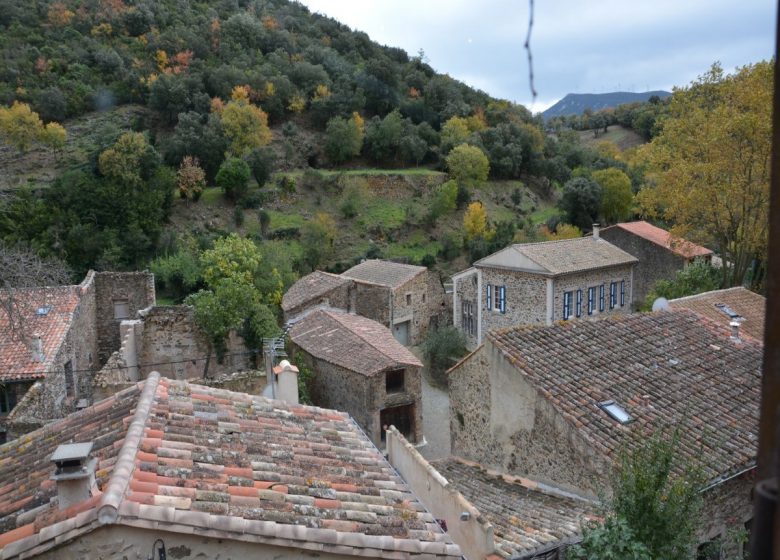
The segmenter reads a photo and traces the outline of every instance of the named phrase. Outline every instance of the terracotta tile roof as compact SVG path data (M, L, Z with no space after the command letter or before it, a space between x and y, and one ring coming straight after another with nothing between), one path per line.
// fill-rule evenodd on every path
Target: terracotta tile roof
M416 276L426 271L426 267L398 263L390 261L380 260L366 260L342 273L343 277L374 284L395 288L399 287Z
M304 351L317 358L364 375L372 375L391 368L406 367L422 367L420 361L405 347L398 342L386 327L370 319L357 315L331 310L317 310L296 323L289 332L290 339Z
M671 307L677 309L690 309L713 320L722 324L728 325L731 319L727 313L717 306L725 305L743 318L740 324L740 332L746 333L759 341L763 341L766 305L766 298L742 287L736 287L727 289L708 292L669 301Z
M578 431L596 452L612 457L623 442L631 447L655 427L662 428L684 422L680 445L681 451L690 458L700 460L705 475L712 479L735 472L754 463L756 457L762 354L762 344L747 336L740 344L730 341L730 329L688 310L611 317L596 321L571 321L548 327L523 327L491 332L487 337L514 366ZM597 405L610 399L626 411L634 421L624 425L613 419Z
M591 236L572 239L512 245L474 263L478 267L495 267L520 270L547 275L558 275L636 263L637 259L603 239L594 240Z
M341 276L321 271L315 271L303 277L293 284L284 295L281 304L284 311L294 308L309 301L313 300L334 289L344 284L348 284L350 280Z
M621 223L611 227L617 227L664 247L681 256L688 258L711 255L713 252L706 248L681 238L674 237L668 231L653 225L645 221L633 221L635 222Z
M460 552L352 419L346 413L270 400L266 398L163 379L153 372L145 382L0 448L3 513L2 558L8 558L33 548L39 551L55 545L55 538L67 531L70 539L107 523L208 536L359 556L401 558L423 554L444 558L460 558ZM55 513L47 504L56 489L48 479L53 470L47 459L60 443L71 441L99 440L95 447L101 458L97 479L101 493L69 510ZM31 510L37 504L45 505L47 516Z
M561 546L568 542L579 540L582 523L597 519L597 505L593 503L525 478L515 477L489 470L478 464L452 457L431 463L447 480L458 491L493 525L496 554L504 558L529 558L546 550Z
M14 290L12 295L15 308L24 322L25 334L29 336L36 334L41 336L44 361L33 361L32 349L20 337L10 335L11 325L8 314L4 311L0 312L0 381L17 381L44 378L46 373L52 366L52 362L70 327L74 312L80 301L80 286L63 286ZM39 308L48 310L47 314L37 314ZM0 301L5 300L6 291L1 291Z

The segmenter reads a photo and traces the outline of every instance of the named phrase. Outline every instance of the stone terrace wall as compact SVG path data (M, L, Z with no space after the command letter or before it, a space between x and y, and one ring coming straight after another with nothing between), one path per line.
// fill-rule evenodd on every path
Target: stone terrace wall
M100 367L106 362L113 352L119 349L120 345L119 325L121 320L114 317L114 301L119 300L128 300L128 318L135 318L138 311L154 305L155 297L154 276L149 272L101 272L95 274L96 303L98 342L98 358Z

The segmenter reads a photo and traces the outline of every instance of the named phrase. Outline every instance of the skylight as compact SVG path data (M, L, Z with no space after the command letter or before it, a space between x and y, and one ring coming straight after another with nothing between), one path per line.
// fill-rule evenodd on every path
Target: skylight
M48 314L52 308L51 306L41 306L43 307L38 307L36 311L36 315L41 316L49 315Z
M718 303L714 305L721 311L727 315L732 319L739 320L743 319L743 317L737 313L727 305L722 303Z
M622 424L627 424L633 420L626 410L611 400L599 403L599 407L615 420Z

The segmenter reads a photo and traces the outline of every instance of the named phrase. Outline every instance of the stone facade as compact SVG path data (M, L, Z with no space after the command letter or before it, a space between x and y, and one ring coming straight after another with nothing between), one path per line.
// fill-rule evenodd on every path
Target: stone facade
M294 355L314 372L309 388L313 403L324 408L331 408L349 413L377 447L383 447L383 438L381 422L381 411L393 407L410 405L414 408L411 420L412 431L409 435L409 441L418 442L423 440L421 381L421 370L416 367L405 367L404 372L404 382L402 391L388 393L386 389L386 370L370 376L349 370L314 357L299 348Z
M534 325L550 324L563 319L564 293L572 292L570 319L576 319L577 290L581 290L581 318L588 318L588 287L595 287L594 316L608 314L627 313L631 311L633 280L633 265L621 265L601 269L579 272L552 277L516 270L477 267L454 276L453 324L465 334L468 349L473 350L479 345L488 331L527 324ZM464 328L464 302L472 304L474 325L472 329ZM505 289L504 312L499 309L497 297L498 286ZM610 285L615 282L616 306L610 308ZM599 307L599 286L604 286L605 306L602 312ZM487 299L489 285L491 300L489 306ZM621 306L621 292L623 297Z
M155 294L154 277L151 272L102 272L95 275L95 295L97 310L97 322L95 326L98 334L98 361L101 366L106 363L111 354L119 348L120 343L119 324L124 319L133 319L139 311L147 308L155 304Z
M293 307L284 311L284 318L285 322L290 320L300 315L310 309L323 306L337 309L350 310L354 304L352 300L355 296L355 287L349 283L345 283L330 290L322 294L315 298Z
M658 244L634 234L619 227L615 226L600 230L601 237L639 259L634 274L634 302L636 306L641 305L654 285L660 280L670 280L692 260L680 255Z

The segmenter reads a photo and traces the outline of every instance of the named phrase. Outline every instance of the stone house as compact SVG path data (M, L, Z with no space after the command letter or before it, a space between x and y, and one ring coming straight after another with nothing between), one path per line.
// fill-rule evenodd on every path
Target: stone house
M600 237L597 226L593 236L566 240L512 245L474 263L473 267L453 275L453 324L465 335L467 348L473 349L480 345L490 330L528 324L537 325L550 325L557 321L630 313L633 297L634 267L638 260Z
M711 263L713 251L683 239L672 236L670 232L644 221L625 222L601 229L600 236L638 259L634 274L634 301L636 305L641 305L657 281L662 280L671 280L681 270L697 258Z
M762 355L762 343L743 332L735 340L729 327L686 309L668 312L607 317L601 320L560 323L550 327L517 327L487 333L485 343L449 371L450 419L453 453L504 471L594 495L607 488L608 476L619 449L632 449L655 430L681 426L679 453L700 466L707 479L701 541L725 535L730 528L743 529L752 517L751 493L756 462Z
M460 559L461 552L382 455L347 414L162 378L154 371L146 380L0 448L0 553L4 559L102 558L108 560L170 556L177 559L216 558L346 559L360 557L404 559L409 558Z
M79 285L8 290L0 292L4 310L0 315L0 371L0 439L18 436L89 403L91 399L94 376L111 353L119 347L119 324L121 320L152 304L155 298L153 278L150 273L122 273L90 271Z
M385 438L384 426L394 425L413 442L423 442L421 382L421 362L406 348L399 343L385 326L364 317L335 310L319 309L308 314L291 328L289 336L294 348L296 360L309 366L314 374L310 387L312 401L318 405L348 412L365 431L367 435L377 446L381 446Z
M282 306L286 322L294 322L296 318L310 309L324 306L355 313L373 320L391 329L396 339L404 345L417 345L422 342L429 326L438 324L446 318L446 307L444 290L438 278L424 267L381 260L367 260L338 275L316 271L298 280L283 297Z

